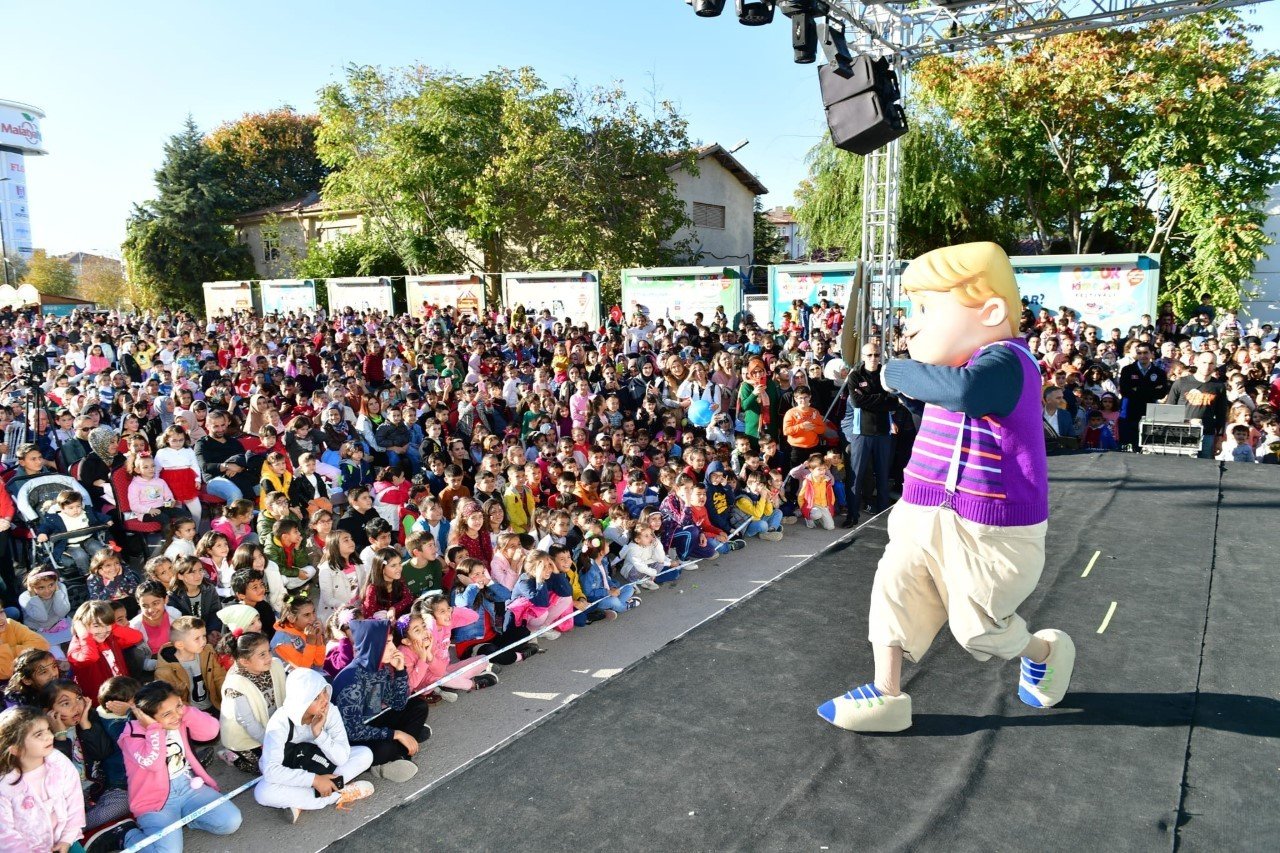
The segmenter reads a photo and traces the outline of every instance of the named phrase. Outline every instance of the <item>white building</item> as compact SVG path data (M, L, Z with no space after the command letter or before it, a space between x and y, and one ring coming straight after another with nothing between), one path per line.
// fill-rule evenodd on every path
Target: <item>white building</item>
M808 253L807 243L801 235L799 225L790 211L783 207L778 206L765 211L766 220L773 226L778 236L784 240L787 260L792 261L807 257Z
M768 193L767 188L731 154L719 144L714 143L696 149L698 174L694 176L679 165L668 170L676 184L676 193L686 206L686 212L693 225L677 232L671 242L676 243L689 237L694 252L682 261L692 265L715 266L746 266L752 262L755 198Z

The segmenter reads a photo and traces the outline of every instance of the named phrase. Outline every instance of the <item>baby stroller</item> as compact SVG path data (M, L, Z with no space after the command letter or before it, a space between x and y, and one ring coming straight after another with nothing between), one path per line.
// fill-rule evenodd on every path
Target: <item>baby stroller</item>
M72 613L88 598L87 579L73 560L64 552L61 561L54 557L58 544L70 539L80 539L88 535L106 545L106 533L111 525L91 526L51 536L44 542L38 542L36 530L42 515L53 510L57 496L65 490L71 489L80 493L87 507L90 503L90 496L82 485L70 476L58 474L50 474L25 480L14 498L14 503L24 523L22 535L29 540L31 547L29 562L30 572L46 567L56 571L67 589Z

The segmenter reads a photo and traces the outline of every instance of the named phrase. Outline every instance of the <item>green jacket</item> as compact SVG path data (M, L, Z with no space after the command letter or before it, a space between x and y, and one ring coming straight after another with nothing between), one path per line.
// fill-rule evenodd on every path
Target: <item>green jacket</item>
M312 566L305 540L294 549L292 563L288 560L285 549L275 537L270 537L264 541L263 548L268 561L276 563L282 575L291 578L296 578L299 574L299 569Z
M767 405L770 415L770 421L764 433L776 439L781 435L783 412L781 407L782 393L777 383L770 379L765 386L767 400L758 395L756 387L744 381L739 388L739 417L743 420L745 434L756 440L761 439L760 419L762 408Z

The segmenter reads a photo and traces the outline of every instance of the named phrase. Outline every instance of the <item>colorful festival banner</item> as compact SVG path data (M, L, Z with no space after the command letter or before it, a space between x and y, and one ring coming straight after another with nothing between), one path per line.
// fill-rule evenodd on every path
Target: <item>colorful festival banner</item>
M1056 317L1061 306L1065 306L1079 312L1084 322L1102 329L1104 333L1115 327L1127 332L1130 327L1139 324L1141 315L1148 314L1155 318L1160 277L1159 256L1131 253L1127 255L1057 255L1011 258L1021 295L1028 300L1031 310L1038 313L1042 306Z
M775 265L769 267L769 287L771 311L769 318L757 317L757 321L762 323L771 321L780 328L783 313L791 310L792 302L798 298L810 307L825 299L843 309L847 306L850 286L857 273L857 263L814 263L808 264Z
M410 276L406 278L406 293L407 311L411 316L420 317L425 316L425 305L456 308L460 314L478 317L482 315L486 304L484 281L479 275L444 274L440 275Z
M275 313L285 314L292 312L299 314L308 314L315 311L317 304L315 289L317 283L313 280L280 279L259 281L260 302L263 315Z
M710 323L718 307L722 307L730 320L741 310L743 287L742 273L739 267L682 267L678 268L643 268L623 270L621 284L622 308L628 319L639 310L645 310L652 319L685 320L692 321L695 314L701 312L705 323Z
M598 269L575 271L515 272L502 273L503 303L509 311L521 304L531 316L537 317L545 308L555 320L571 319L575 325L585 321L591 327L600 327L601 321Z

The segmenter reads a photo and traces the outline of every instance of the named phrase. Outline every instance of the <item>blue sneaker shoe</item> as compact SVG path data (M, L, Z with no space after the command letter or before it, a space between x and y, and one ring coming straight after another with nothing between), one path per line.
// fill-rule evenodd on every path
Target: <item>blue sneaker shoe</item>
M1020 700L1030 706L1040 708L1052 707L1063 699L1068 688L1074 665L1075 655L1074 645L1070 637L1062 631L1049 629L1037 632L1033 635L1049 643L1050 651L1048 658L1044 663L1036 663L1025 657L1020 659L1020 675L1018 693Z
M833 725L847 730L863 732L899 732L911 727L911 698L905 693L894 696L883 694L872 682L855 688L843 695L830 700L816 710L820 717Z

